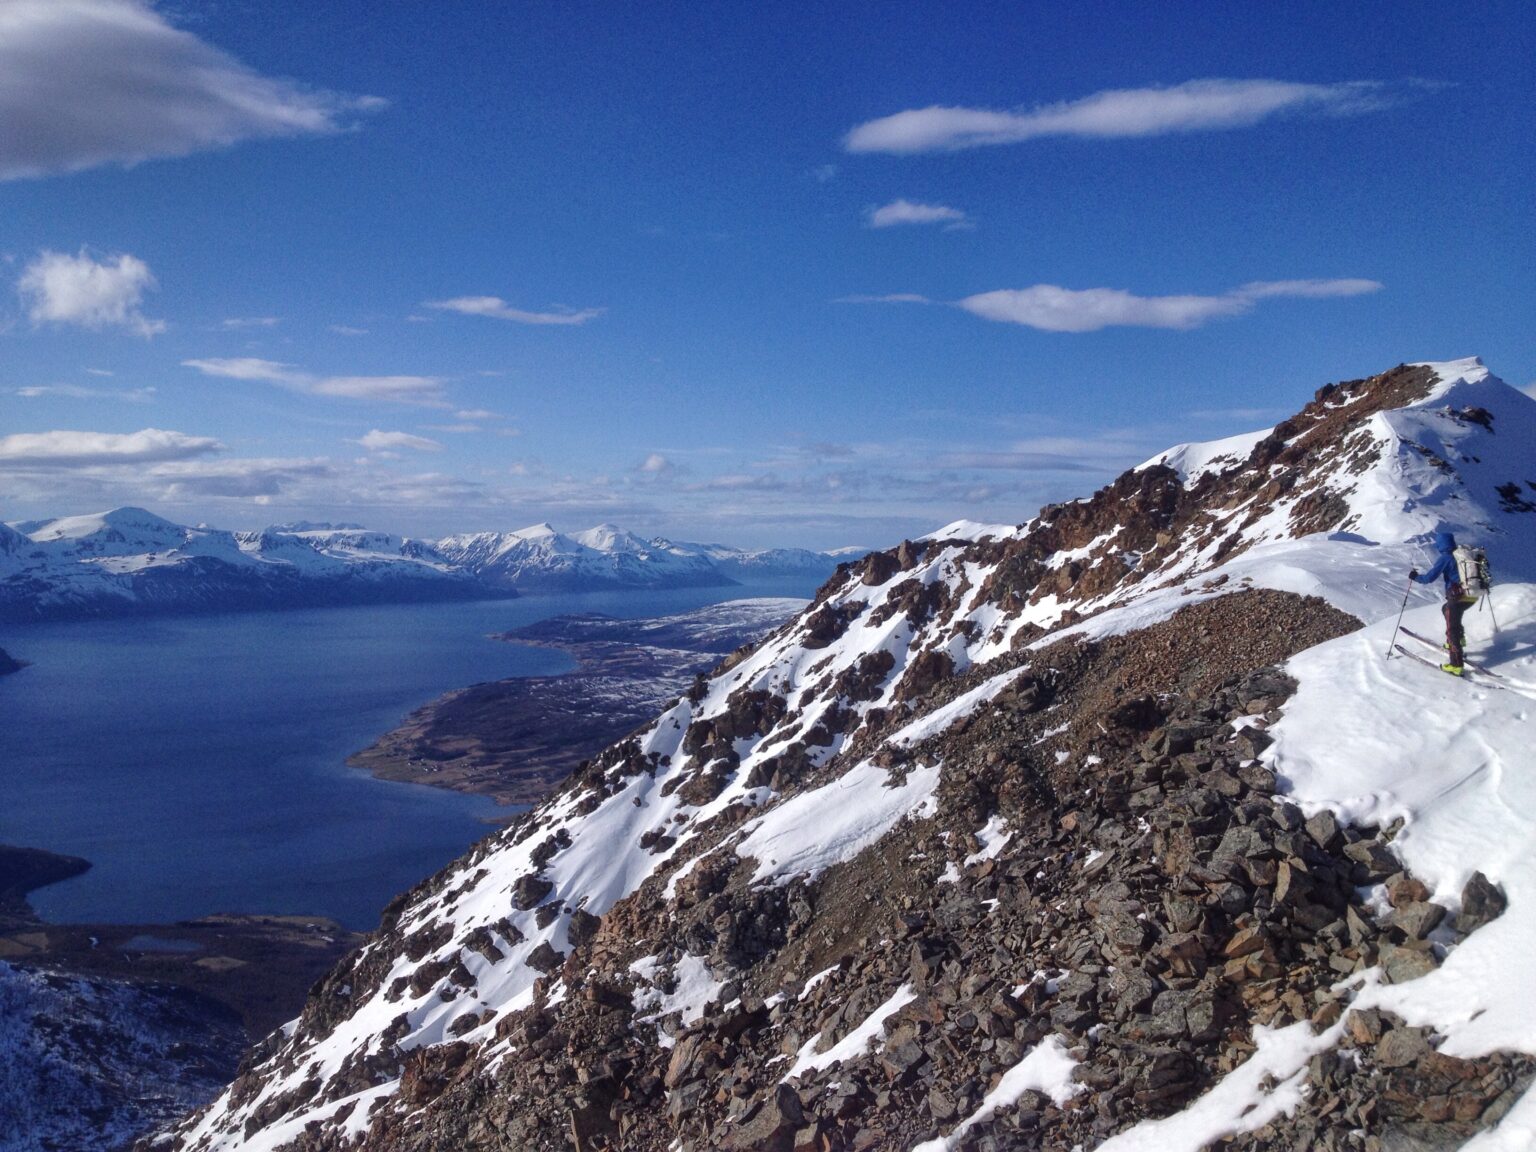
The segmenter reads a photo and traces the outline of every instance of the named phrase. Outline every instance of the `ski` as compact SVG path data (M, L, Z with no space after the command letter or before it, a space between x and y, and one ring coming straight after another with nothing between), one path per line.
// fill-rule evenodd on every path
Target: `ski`
M1461 665L1466 671L1456 678L1472 684L1480 681L1486 688L1501 688L1505 685L1493 683L1493 677L1489 676L1484 680L1488 673L1481 673L1469 664ZM1432 660L1413 651L1409 651L1400 644L1393 644L1392 647L1411 660L1416 660L1426 668L1432 668L1443 676L1453 676Z
M1463 664L1465 668L1487 678L1508 682L1507 678L1497 672L1488 669L1480 664L1468 660L1464 657ZM1446 651L1442 645L1403 626L1400 631L1406 635L1434 650L1444 655Z

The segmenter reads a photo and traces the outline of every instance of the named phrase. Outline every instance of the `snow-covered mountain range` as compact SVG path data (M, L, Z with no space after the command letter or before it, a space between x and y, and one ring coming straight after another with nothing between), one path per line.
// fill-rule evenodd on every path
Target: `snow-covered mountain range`
M301 1017L267 1041L224 1095L154 1146L203 1152L269 1149L869 1149L932 1152L1030 1147L1164 1150L1412 1147L1527 1148L1536 1137L1536 1007L1529 960L1536 951L1536 760L1529 724L1536 685L1536 403L1469 361L1416 365L1325 388L1291 420L1244 438L1172 448L1084 500L1049 507L1017 529L963 524L866 558L833 578L803 615L716 671L499 835L392 904L372 941L317 986ZM1442 528L1488 548L1498 582L1486 608L1469 616L1473 672L1460 681L1389 647L1401 606L1413 632L1437 636L1438 597L1404 582Z
M0 621L406 601L468 599L515 595L520 591L584 591L604 589L699 587L784 577L825 579L843 556L792 549L746 551L715 545L675 544L660 538L646 541L609 524L567 537L545 524L515 532L452 536L436 542L403 538L350 525L304 523L237 532L176 524L143 509L128 507L97 514L0 525Z
M610 523L568 536L545 523L512 532L464 534L438 540L437 551L456 566L492 583L510 585L522 591L581 591L607 587L702 587L727 585L744 580L787 577L825 578L847 554L793 549L742 550L721 545L676 542L660 537L643 539Z
M140 508L126 507L99 514L0 525L0 620L58 619L163 612L209 612L257 608L482 598L489 594L481 584L416 542L361 530L288 532L281 529L235 532L176 524Z

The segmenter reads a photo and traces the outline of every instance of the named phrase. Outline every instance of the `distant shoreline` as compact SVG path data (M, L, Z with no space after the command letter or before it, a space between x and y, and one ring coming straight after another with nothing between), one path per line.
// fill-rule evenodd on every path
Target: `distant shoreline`
M326 918L295 915L221 914L168 924L57 924L41 920L26 898L31 892L81 875L92 866L87 860L34 848L0 845L0 961L94 978L174 985L236 1012L253 1042L291 1018L303 1004L308 988L365 937Z
M453 690L410 713L400 725L346 761L378 778L488 796L503 806L535 804L585 761L652 719L663 705L684 693L697 675L707 672L741 644L753 641L790 616L801 598L761 598L754 601L730 601L674 616L628 621L593 614L559 616L492 637L499 640L569 653L577 661L574 670L551 676L509 678ZM734 627L716 622L730 604L746 614ZM739 607L745 604L759 605L757 613Z

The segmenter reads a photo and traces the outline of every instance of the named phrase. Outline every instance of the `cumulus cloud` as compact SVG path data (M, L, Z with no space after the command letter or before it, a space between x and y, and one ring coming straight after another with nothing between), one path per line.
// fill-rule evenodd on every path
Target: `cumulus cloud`
M1393 90L1383 83L1366 81L1314 84L1269 80L1200 79L1168 87L1105 90L1083 98L1012 111L940 106L908 110L857 125L843 141L848 152L909 154L1018 143L1044 137L1131 138L1248 127L1280 114L1343 116L1360 114L1384 107L1395 99Z
M350 399L375 400L437 408L450 407L443 395L444 380L440 377L409 375L374 376L323 376L304 371L291 364L252 357L210 358L185 360L181 363L208 376L269 383L308 394Z
M167 463L152 467L131 483L154 499L173 502L199 498L252 499L261 504L290 491L297 485L334 478L338 473L330 462L318 459L240 458L236 459Z
M382 431L374 428L356 442L371 451L389 451L399 449L407 449L424 452L436 452L442 450L442 444L434 440L400 431Z
M175 431L147 428L128 434L60 430L36 433L19 433L0 437L0 467L67 468L97 465L140 464L189 459L220 451L224 446L216 439L192 436Z
M639 467L640 472L648 474L660 474L670 471L674 466L666 456L660 453L654 452L649 454Z
M379 98L347 96L261 75L190 33L173 27L144 0L5 0L0 5L0 105L0 181L76 171L108 163L133 164L155 157L178 156L251 138L330 133L345 129L357 114L384 106Z
M998 290L971 296L956 302L962 309L987 319L1056 332L1084 333L1114 326L1146 327L1185 330L1196 328L1213 319L1247 313L1261 300L1284 297L1319 298L1356 296L1380 290L1383 285L1370 279L1255 282L1220 295L1139 296L1120 289L1098 288L1075 290L1045 283L1018 290Z
M601 315L605 309L591 308L576 310L562 308L541 312L527 311L513 307L501 298L493 296L464 296L445 300L423 302L424 307L467 315L489 317L529 325L580 326Z
M145 292L158 287L148 265L136 257L124 253L97 261L83 249L75 256L44 250L24 270L16 286L33 324L72 325L94 330L121 326L147 338L166 330L164 322L145 318L139 309Z
M950 228L965 226L969 223L966 213L950 206L916 203L901 198L888 204L868 210L868 227L878 229L902 225L943 224Z

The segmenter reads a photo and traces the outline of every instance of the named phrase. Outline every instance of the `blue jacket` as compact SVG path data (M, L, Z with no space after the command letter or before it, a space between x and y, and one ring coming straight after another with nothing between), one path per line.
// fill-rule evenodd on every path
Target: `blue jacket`
M1439 554L1433 566L1413 578L1420 584L1430 584L1438 577L1442 578L1448 593L1453 584L1459 582L1459 571L1453 555L1456 545L1453 535L1448 532L1442 531L1436 533L1433 539L1436 549Z

